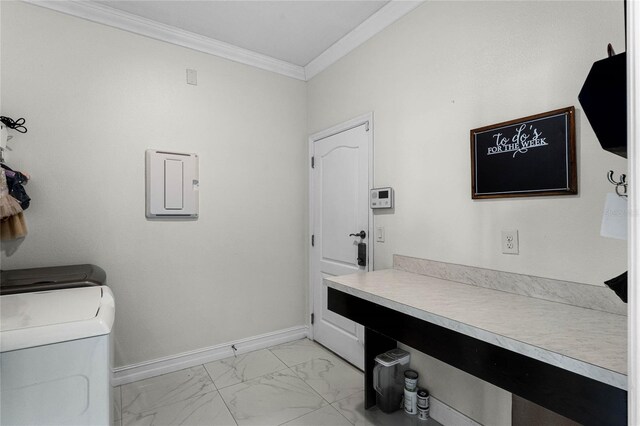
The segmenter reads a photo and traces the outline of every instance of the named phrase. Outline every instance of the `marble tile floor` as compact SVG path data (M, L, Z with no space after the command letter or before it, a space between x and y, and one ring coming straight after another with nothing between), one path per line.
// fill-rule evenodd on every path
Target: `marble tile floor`
M264 426L278 425L295 426L394 426L399 425L438 426L434 420L421 421L400 411L388 416L376 409L364 411L363 373L323 347L307 339L292 342L120 386L114 388L114 426L154 425L237 426L251 425Z

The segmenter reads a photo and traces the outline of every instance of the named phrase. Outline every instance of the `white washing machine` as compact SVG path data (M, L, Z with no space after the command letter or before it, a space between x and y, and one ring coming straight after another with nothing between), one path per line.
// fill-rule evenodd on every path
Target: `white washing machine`
M115 306L113 295L106 285L58 290L4 295L0 299L0 417L2 425L111 425L111 355L110 334L114 320Z

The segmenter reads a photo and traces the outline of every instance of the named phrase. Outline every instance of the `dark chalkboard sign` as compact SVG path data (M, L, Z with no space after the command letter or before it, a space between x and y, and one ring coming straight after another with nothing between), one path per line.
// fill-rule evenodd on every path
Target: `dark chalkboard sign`
M470 130L471 143L472 199L489 198L577 194L577 188L574 107L570 107Z

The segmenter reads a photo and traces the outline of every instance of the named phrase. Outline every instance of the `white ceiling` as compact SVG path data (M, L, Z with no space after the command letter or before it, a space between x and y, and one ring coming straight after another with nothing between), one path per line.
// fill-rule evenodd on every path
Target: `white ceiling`
M302 80L309 79L421 4L422 0L195 0L22 0L30 3L89 20L250 65Z
M387 1L238 1L138 1L110 1L98 1L98 3L158 22L272 57L303 67L389 2Z

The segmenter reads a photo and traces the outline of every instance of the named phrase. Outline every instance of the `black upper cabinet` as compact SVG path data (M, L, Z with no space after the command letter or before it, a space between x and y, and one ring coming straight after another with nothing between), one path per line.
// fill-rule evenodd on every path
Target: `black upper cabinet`
M578 98L584 112L596 135L603 149L623 157L627 159L627 117L626 94L626 53L620 53L594 63L580 92Z

